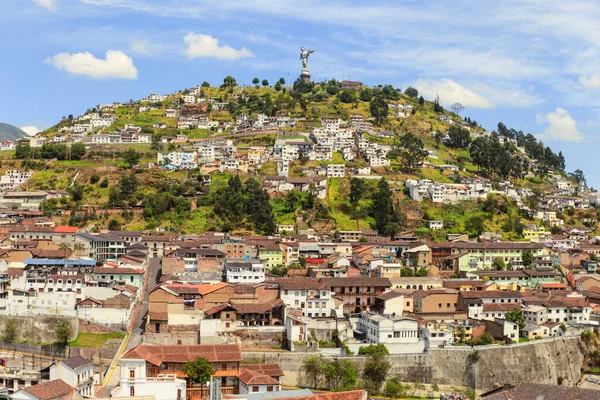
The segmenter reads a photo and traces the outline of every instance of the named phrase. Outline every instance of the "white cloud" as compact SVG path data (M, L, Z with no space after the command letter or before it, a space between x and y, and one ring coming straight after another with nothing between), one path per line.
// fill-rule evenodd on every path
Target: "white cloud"
M472 90L490 100L494 104L498 106L515 107L530 107L545 101L538 95L522 89L518 86L504 82L499 82L493 86L485 83L476 83L471 86Z
M536 136L541 140L549 140L571 142L581 142L584 138L583 134L578 130L576 121L569 114L564 108L556 108L556 110L545 115L537 114L536 119L537 123L540 124L547 123L547 127L543 133Z
M33 136L40 132L40 131L41 130L34 126L22 126L24 127L20 127L20 129L30 136Z
M238 50L235 49L227 45L219 45L219 39L213 37L209 35L190 33L184 37L184 41L188 44L188 49L186 50L186 54L190 59L197 58L214 58L231 61L246 58L255 57L252 53L244 47Z
M599 89L600 87L600 75L593 75L589 77L583 76L579 77L579 81L585 88L590 89Z
M149 55L151 52L149 42L146 40L135 40L131 45L131 50L135 53L145 55Z
M60 53L47 59L46 63L50 64L73 75L84 75L95 79L108 78L131 79L137 79L138 72L131 58L122 52L115 50L108 50L105 59L98 59L89 52L69 54L70 53Z
M495 106L491 101L467 88L450 79L443 79L438 81L418 79L414 84L414 87L427 98L432 99L439 94L440 100L443 104L448 105L458 102L466 107L481 108L494 108Z
M57 0L33 0L34 2L40 6L45 8L53 12L57 12Z

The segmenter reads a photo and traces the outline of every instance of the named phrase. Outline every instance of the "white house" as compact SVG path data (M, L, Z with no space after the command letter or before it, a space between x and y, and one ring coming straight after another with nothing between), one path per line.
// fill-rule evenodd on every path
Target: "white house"
M434 230L442 230L444 226L443 221L430 220L428 223L429 227L429 229Z
M111 397L132 397L151 396L158 400L181 400L186 398L186 381L178 378L176 374L149 374L147 370L146 360L142 358L137 359L131 350L127 358L127 354L119 360L120 374L119 386L111 391Z
M294 310L300 310L302 316L311 317L331 317L331 310L335 308L333 302L331 290L328 285L315 278L296 279L292 278L285 278L277 280L279 291L279 296L285 304L287 309Z
M418 321L411 318L399 316L393 317L389 317L372 312L362 312L358 320L357 330L363 333L367 343L399 344L415 344L420 341Z
M345 175L345 165L343 164L330 164L326 165L326 176L329 177L344 177Z
M265 268L263 263L250 261L242 261L238 262L231 262L227 263L225 268L226 274L226 281L229 283L262 283L265 279Z
M70 385L76 388L77 392L84 397L93 397L94 395L93 391L94 377L93 365L92 361L79 355L68 359L57 362L50 367L50 379L52 380L61 379Z
M61 379L58 379L27 387L18 391L11 396L12 399L23 400L71 400L84 398L76 391L76 389Z

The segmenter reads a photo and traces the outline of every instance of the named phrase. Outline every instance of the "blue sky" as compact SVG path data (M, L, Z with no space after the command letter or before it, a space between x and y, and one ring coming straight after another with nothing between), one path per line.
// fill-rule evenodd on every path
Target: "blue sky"
M591 186L600 187L600 177L595 174L595 158L600 148L597 131L600 126L600 2L585 0L562 2L552 0L458 1L423 1L249 0L2 0L0 20L0 51L4 56L0 66L0 121L23 127L47 128L64 115L79 114L96 104L140 98L151 92L166 94L207 81L217 86L226 75L233 75L239 83L249 84L254 76L274 81L282 76L291 83L300 73L299 49L302 45L315 51L309 62L313 79L346 78L370 84L388 83L397 87L416 86L429 100L438 95L445 106L461 101L467 114L490 130L499 122L542 138L545 144L565 154L568 170L583 169Z

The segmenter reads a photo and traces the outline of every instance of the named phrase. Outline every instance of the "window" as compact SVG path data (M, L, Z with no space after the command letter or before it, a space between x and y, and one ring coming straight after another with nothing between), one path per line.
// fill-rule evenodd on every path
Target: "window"
M129 391L130 393L130 397L135 397L135 390L134 386L131 386Z
M136 373L135 369L130 369L129 372L129 377L130 379L134 379L135 377L135 371Z
M272 392L273 390L273 386L267 386L267 390L268 392Z
M221 370L227 370L227 365L226 363L222 363L221 366Z
M259 387L257 386L253 386L252 388L252 392L257 392L259 391Z
M438 308L442 308L442 303L438 303Z

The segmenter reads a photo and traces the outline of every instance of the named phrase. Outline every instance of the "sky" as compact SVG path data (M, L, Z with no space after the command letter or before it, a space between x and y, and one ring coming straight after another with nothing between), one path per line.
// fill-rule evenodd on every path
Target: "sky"
M556 152L562 151L567 160L567 170L584 169L589 185L600 189L600 175L595 174L596 158L600 149L600 115L600 2L591 0L556 1L552 0L455 1L371 0L274 0L0 0L0 32L0 121L21 127L30 133L54 125L63 115L78 115L95 105L141 98L150 93L169 94L207 81L218 86L226 75L233 75L239 84L250 84L254 77L274 82L282 76L289 84L298 77L301 67L299 56L301 46L314 50L309 62L313 80L334 79L355 79L369 85L390 84L397 88L416 87L426 99L433 100L437 94L445 107L459 101L466 109L462 112L492 131L500 120L508 127L535 135Z

